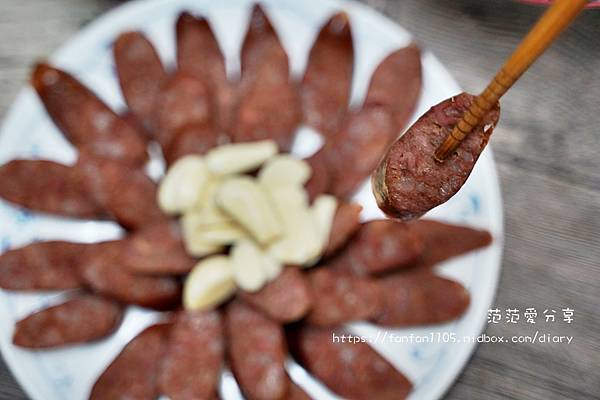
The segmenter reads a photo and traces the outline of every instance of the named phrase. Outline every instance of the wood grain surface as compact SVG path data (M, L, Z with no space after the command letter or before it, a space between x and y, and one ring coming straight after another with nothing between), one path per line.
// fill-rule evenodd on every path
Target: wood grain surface
M505 216L506 236L502 276L495 306L501 309L534 307L540 312L545 309L575 308L574 322L545 325L509 324L490 324L485 332L489 335L531 335L536 329L543 333L574 336L572 344L481 344L446 399L600 399L600 114L600 9L585 12L528 72L503 99L501 122L492 139L501 180ZM366 0L369 4L413 32L421 45L436 54L467 91L478 93L540 15L543 9L506 0ZM0 0L0 115L4 116L20 88L26 82L32 62L48 55L89 21L120 2L108 0ZM4 365L0 365L0 399L23 399L27 398Z

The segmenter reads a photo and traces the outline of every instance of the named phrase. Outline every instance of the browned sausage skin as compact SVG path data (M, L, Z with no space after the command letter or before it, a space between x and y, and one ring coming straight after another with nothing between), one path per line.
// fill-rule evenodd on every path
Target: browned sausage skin
M378 105L386 107L393 116L394 120L394 131L397 135L404 129L416 107L420 94L422 85L421 54L415 43L389 54L378 66L372 75L364 105Z
M417 263L417 267L430 267L446 260L489 245L492 241L492 236L488 231L476 229L466 226L450 224L438 221L424 219L420 219L408 224L409 229L419 236L423 240L424 246L424 250L420 258Z
M423 251L423 241L402 222L386 219L369 221L362 224L358 232L340 254L328 262L329 266L339 271L350 272L358 276L386 273L393 270L411 267L417 262Z
M91 245L87 244L72 243L60 241L43 242L33 243L23 247L7 251L0 256L0 287L9 290L55 290L74 289L82 286L76 268L82 254Z
M344 13L337 13L325 22L317 36L310 52L301 88L301 95L305 122L327 136L335 134L339 129L348 107L352 78L354 58L352 35L348 15Z
M360 228L361 227L360 218L360 214L362 210L362 206L357 203L347 202L340 202L335 212L328 244L323 255L326 258L335 254L344 247Z
M241 290L238 293L238 297L246 303L256 308L274 320L283 323L287 323L295 321L305 316L311 307L313 299L310 292L308 283L305 276L297 267L287 266L276 279L266 285L258 292L252 293Z
M216 119L218 128L224 132L228 132L235 101L235 89L233 84L228 81L226 74L225 60L215 36L207 19L193 16L186 12L182 12L178 18L176 25L177 63L180 70L206 83L216 100L218 114Z
M85 147L96 155L117 160L139 165L147 160L146 144L143 133L138 132L132 125L118 115L105 104L95 94L66 72L43 63L37 65L32 75L32 84L43 103L48 113L56 125L71 142L78 148Z
M201 312L197 311L181 311L177 315L170 332L165 356L161 363L158 383L161 393L174 400L183 399L213 399L217 394L217 386L219 382L224 355L224 335L221 316L218 311Z
M90 294L82 294L63 303L38 311L17 322L13 336L13 343L18 346L30 348L50 348L94 341L106 336L115 330L122 318L122 307L114 301Z
M242 77L239 100L232 128L232 141L237 142L244 142L271 139L276 141L281 151L286 151L290 149L294 137L295 131L301 120L301 108L298 90L294 84L290 83L287 56L270 22L261 7L257 5L253 10L248 31L242 49L241 57L242 69Z
M226 329L228 340L228 355L232 370L246 398L260 400L278 400L283 398L287 391L289 382L284 366L286 354L286 345L283 330L280 324L273 321L254 309L238 301L234 301L228 305L226 312Z
M159 209L156 198L156 184L146 175L142 169L123 164L110 159L96 157L85 151L82 151L75 167L75 171L78 181L78 186L86 190L88 197L101 206L126 229L136 229L145 225L149 225L167 220L166 215Z
M133 273L149 275L178 275L188 273L193 267L196 261L187 254L184 246L180 228L175 222L169 221L145 227L135 232L127 238L120 259L125 267Z
M335 326L345 323L373 318L378 314L381 307L380 300L379 288L371 279L358 277L350 273L330 270L325 266L307 274L313 299L312 307L306 319L307 323L319 326Z
M419 217L434 207L447 201L460 189L467 179L479 156L486 145L499 117L499 105L495 106L484 118L483 123L473 130L450 157L442 163L436 162L433 157L435 151L472 103L474 96L463 92L433 107L426 113L399 139L395 142L372 176L373 192L380 208L389 216L405 220Z
M174 278L166 276L155 276L135 275L122 265L120 259L122 255L124 246L128 246L125 241L113 241L96 244L87 251L78 268L81 281L91 290L124 303L138 305L144 307L165 310L173 308L181 302L181 286L179 281Z
M415 271L398 273L381 278L377 280L381 293L381 305L380 314L372 320L379 325L399 327L442 323L458 318L465 312L470 303L470 297L468 291L459 283L433 274L427 271Z
M130 111L142 125L146 131L153 132L155 128L152 124L153 122L154 102L162 86L167 79L167 74L157 53L151 42L141 32L126 32L119 35L114 44L113 51L117 74L124 98Z
M334 392L345 398L355 400L396 400L406 398L412 387L410 381L368 345L363 342L352 343L347 341L342 342L341 336L348 334L341 329L324 328L316 327L305 324L289 331L288 335L290 350L299 363Z
M263 73L267 76L271 76L273 80L287 80L289 76L288 56L280 42L273 26L262 7L258 4L253 7L247 32L241 50L241 69L243 82L254 82L257 78L258 74Z
M105 400L124 399L155 400L159 394L157 383L160 363L165 353L167 337L170 328L170 324L159 324L148 327L129 342L99 377L92 388L89 398L91 400Z
M386 108L376 105L369 105L356 112L348 114L340 130L327 142L322 150L325 154L327 164L332 176L330 183L330 192L340 198L346 198L354 193L371 173L395 137L396 133L392 116Z
M56 214L63 216L82 218L107 218L108 214L104 208L88 196L86 192L79 184L74 168L51 161L43 160L13 160L0 167L0 197L10 202L34 211Z

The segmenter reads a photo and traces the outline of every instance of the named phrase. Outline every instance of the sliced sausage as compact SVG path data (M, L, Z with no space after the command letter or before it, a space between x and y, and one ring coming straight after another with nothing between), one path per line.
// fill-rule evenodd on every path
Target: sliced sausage
M347 333L340 329L322 328L305 324L290 332L288 336L291 352L301 365L333 391L344 398L355 400L392 400L405 399L413 386L406 377L364 342L349 342ZM346 336L342 342L342 335Z
M370 221L363 224L353 239L344 250L330 262L331 266L338 270L347 271L359 276L382 273L393 270L412 266L419 258L423 251L423 243L420 237L411 231L405 223L386 219Z
M267 315L274 320L283 323L288 323L302 318L310 309L312 302L312 298L309 290L309 286L303 273L296 267L289 266L284 268L280 275L274 280L266 285L259 291L254 293L243 291L238 292L239 298Z
M94 157L83 151L80 156L75 168L80 187L85 188L89 197L102 206L124 227L128 229L135 229L143 226L164 221L168 218L158 207L156 191L156 184L146 175L142 169L116 162L109 159Z
M358 277L346 272L333 271L324 267L307 274L313 299L312 307L306 319L308 323L320 326L336 326L344 323L372 318L380 312L380 299L378 286L369 278Z
M204 154L214 147L220 144L221 136L211 121L203 123L193 123L184 126L178 130L172 142L164 151L164 155L168 165L172 164L183 156L193 154L200 155Z
M99 377L92 388L89 399L96 400L132 399L139 400L155 400L159 394L157 383L160 362L164 357L169 326L168 324L159 324L148 327L129 342Z
M224 355L224 335L221 317L218 311L201 312L195 311L181 311L177 315L174 323L170 330L166 353L162 361L158 379L158 385L161 393L167 396L172 400L195 399L211 399L217 396L217 388L220 378Z
M446 260L489 245L492 240L492 236L488 231L475 229L470 227L450 224L432 220L420 219L409 224L409 229L416 233L424 241L424 250L418 262L418 266L423 267L430 267Z
M458 318L465 312L470 302L469 292L459 283L424 271L398 273L378 279L377 282L380 287L382 304L380 314L372 320L379 325L399 327L442 323Z
M156 100L154 113L156 122L157 132L156 137L164 152L171 145L182 128L194 124L204 125L213 120L214 106L206 83L186 73L179 71L171 77L163 86Z
M301 91L304 119L306 123L328 136L335 134L339 129L347 109L349 101L353 70L354 57L352 36L348 16L344 13L337 13L328 20L321 28L309 54L307 67L303 78Z
M137 231L127 238L127 243L123 246L123 250L121 260L124 266L128 268L131 272L143 274L169 274L174 275L188 273L193 267L196 261L188 255L184 247L183 241L180 228L175 222L165 222L143 228Z
M329 257L333 255L343 248L353 236L361 227L360 218L360 214L362 210L362 206L356 203L341 201L338 206L334 215L328 244L324 253L324 257Z
M365 101L365 105L378 105L386 107L392 114L395 122L394 130L397 135L404 129L416 107L420 95L422 83L421 52L415 43L389 54L378 66L372 75Z
M250 19L249 24L241 50L241 66L242 78L244 82L255 82L259 75L278 81L287 80L289 75L289 68L288 57L269 19L260 5L257 4L253 7Z
M331 172L328 166L326 154L324 149L322 149L304 160L311 166L311 175L305 186L310 201L312 202L318 195L327 193L331 184Z
M237 381L245 397L254 400L273 400L282 399L288 390L288 378L284 366L287 351L282 326L252 308L238 301L234 301L228 305L226 312L226 329L229 345L228 350L230 365Z
M100 243L87 251L84 258L78 268L81 280L87 287L96 292L124 303L139 305L145 307L159 309L168 309L180 304L181 296L181 286L177 279L170 277L158 277L135 275L119 262L124 248L127 244L124 240Z
M13 342L16 346L31 348L50 348L88 342L100 339L108 335L115 330L122 318L122 308L118 303L98 296L87 294L82 294L69 300L64 303L50 307L34 313L17 322L13 336Z
M177 48L177 62L180 70L208 84L216 100L218 113L217 118L220 131L228 132L235 100L235 90L233 85L227 80L225 64L225 60L215 36L207 19L201 17L197 18L184 11L179 17L176 24Z
M0 196L8 201L31 210L71 217L84 218L106 218L107 214L101 206L87 196L87 194L78 183L73 168L52 161L40 160L13 160L0 167Z
M47 64L37 64L32 77L32 84L42 101L48 113L54 122L68 139L77 147L86 147L96 155L140 165L147 160L146 144L143 135L113 111L94 94L71 75Z
M147 131L154 132L153 124L154 102L162 86L167 79L167 74L157 52L151 42L140 32L126 32L119 35L114 44L113 51L117 74L122 92L126 103L131 112Z
M33 243L23 247L7 251L0 256L0 287L9 290L57 290L74 289L82 286L76 269L82 253L91 245L59 241Z
M494 128L498 121L500 108L498 104L484 117L482 123L465 138L456 150L442 163L435 161L433 156L436 150L473 102L474 96L463 93L444 101L433 107L414 124L393 144L373 175L373 191L379 207L387 214L393 217L406 220L417 218L433 208L447 201L460 189L467 179L479 156L485 147Z
M332 172L332 176L330 192L340 198L346 198L354 193L371 173L385 153L389 145L395 138L392 115L385 108L378 106L369 106L347 116L341 129L332 139L327 142L323 150L327 157L328 165Z
M247 85L241 93L232 132L234 142L248 142L269 139L275 140L281 152L290 150L296 130L301 120L300 104L297 88L286 80L279 80L271 79L266 75L259 74L256 80L251 84Z

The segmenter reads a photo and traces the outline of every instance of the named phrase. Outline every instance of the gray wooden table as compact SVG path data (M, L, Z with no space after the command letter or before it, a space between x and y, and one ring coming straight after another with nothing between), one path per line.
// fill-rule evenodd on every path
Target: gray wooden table
M571 344L482 344L448 395L447 399L600 399L600 155L600 14L599 10L586 12L526 75L504 99L501 123L492 140L500 174L505 210L506 237L502 277L495 305L501 309L535 307L538 311L568 307L575 309L574 323L537 326L541 333L575 336ZM506 0L366 0L369 4L409 29L424 47L434 52L468 91L478 92L543 10ZM0 0L0 115L4 115L19 89L28 79L29 67L37 59L45 57L92 19L120 2L112 0ZM26 397L0 360L0 399L21 399ZM535 325L501 323L488 325L487 335L532 335Z

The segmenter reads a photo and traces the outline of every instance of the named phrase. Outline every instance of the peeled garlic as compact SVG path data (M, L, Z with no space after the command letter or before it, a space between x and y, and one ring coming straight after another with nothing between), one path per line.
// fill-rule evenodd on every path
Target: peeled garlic
M158 203L160 208L165 212L171 214L176 214L187 210L193 207L201 196L205 188L209 175L208 170L203 158L199 156L192 155L179 158L169 169L159 185L158 192Z
M266 276L268 281L271 281L277 278L282 271L284 266L277 260L268 253L263 253L264 268Z
M223 182L216 192L216 201L217 205L243 227L261 244L268 244L277 238L282 232L281 222L273 207L272 203L265 191L253 178L241 176L229 179Z
M211 308L220 304L233 295L236 289L236 285L233 276L233 269L228 257L224 256L214 256L199 262L192 270L185 281L183 292L183 300L184 308L190 310L199 310Z
M306 161L298 159L290 155L278 155L268 160L258 173L258 179L261 184L268 186L276 187L286 185L293 185L302 186L307 182L310 177L312 172L310 166Z
M268 279L264 256L261 250L253 241L247 240L241 240L233 246L230 254L233 271L234 279L238 286L243 289L250 292L255 292L262 288Z
M251 171L257 168L261 165L268 159L276 154L278 150L277 145L273 140L265 140L255 142L227 144L218 147L208 152L206 158L208 169L215 174L224 175Z
M233 223L221 223L223 224L210 225L204 226L196 232L197 239L203 242L215 245L229 245L241 239L249 237L245 230Z
M297 265L306 265L319 256L321 249L321 242L318 228L310 210L308 207L308 198L306 192L300 187L287 186L275 188L269 191L274 205L282 221L284 231L282 237L275 241L269 248L269 253L277 260L283 263Z
M184 214L180 221L182 228L184 244L187 252L194 257L203 257L208 255L217 253L223 250L223 246L217 243L206 242L201 236L197 234L198 230L201 229L201 225L199 221L200 215L192 212Z

